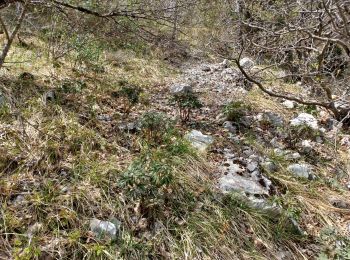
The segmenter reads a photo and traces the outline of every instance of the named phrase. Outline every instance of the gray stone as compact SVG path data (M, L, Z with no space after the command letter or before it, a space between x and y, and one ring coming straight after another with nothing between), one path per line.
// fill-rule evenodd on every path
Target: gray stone
M193 90L191 85L184 83L180 84L175 84L170 87L170 92L174 95L178 95L182 94L191 93Z
M254 162L252 162L247 165L247 170L250 172L254 172L258 167L258 163Z
M229 62L226 58L221 64L222 67L224 68L228 68L229 66Z
M314 177L312 170L310 165L306 164L292 164L287 167L287 170L294 175L298 177L309 179L313 179Z
M209 145L213 143L214 140L212 136L202 134L200 131L196 130L192 130L192 131L186 134L185 137L187 140L191 142L192 146L201 152L205 152Z
M323 141L322 137L318 136L316 136L316 141L315 139L316 143L321 144L323 143Z
M290 125L293 126L307 126L315 130L317 130L319 129L317 120L316 119L313 115L306 113L301 113L295 118L291 120L290 121Z
M297 160L301 158L301 155L297 152L293 152L295 153L288 153L285 155L285 159L288 160Z
M115 239L117 236L117 232L119 231L117 227L114 223L108 221L104 221L97 219L92 219L90 222L90 229L94 234L96 237L101 238L108 237L112 239Z
M250 70L251 69L255 66L255 64L253 60L247 57L242 58L239 62L240 66L244 69Z
M286 150L285 152L284 150L279 148L275 148L274 150L274 154L277 156L283 156L286 154Z
M340 122L333 118L327 118L325 123L326 125L326 130L330 131L334 129L339 126L339 124Z
M227 174L229 175L224 176L219 179L219 185L220 189L224 192L228 192L235 191L248 193L254 195L268 195L268 190L263 187L259 184L254 181L239 175Z
M289 100L284 100L286 101L282 102L282 105L288 109L293 109L295 106L294 102Z
M258 166L259 157L255 155L253 157L257 157L257 160L247 159L243 157L237 158L231 151L226 149L224 153L226 160L223 164L222 168L226 175L219 179L219 188L224 192L236 191L241 192L248 194L255 195L257 194L262 195L268 195L272 185L271 181L264 177L259 171ZM251 147L245 146L244 148L251 150ZM247 167L243 167L244 164Z
M237 133L237 127L232 124L234 123L230 121L226 121L223 123L223 127L229 131L229 132L234 134Z
M301 228L298 222L293 218L289 218L289 221L291 225L295 230L296 231L301 235L305 233L304 232Z
M332 199L331 202L333 206L341 209L350 209L350 203L348 202L337 199Z
M291 252L287 251L279 251L276 256L277 260L285 260L294 259L293 254Z
M251 206L259 210L261 210L269 213L270 216L279 217L282 212L282 208L275 204L272 204L266 201L265 199L261 198L257 198L253 196L248 196L248 198L250 206Z
M313 150L313 146L311 141L309 140L303 140L301 143L301 147L303 152L306 153L308 153L312 151Z
M231 75L232 76L238 77L238 71L234 70L236 69L231 68L227 68L225 69L221 72L221 76Z
M54 90L50 90L44 94L44 99L46 103L49 102L51 102L55 100L56 98L56 94Z
M249 156L248 159L253 162L257 162L258 163L260 161L262 161L262 157L261 159L258 155L255 154L253 154Z
M348 148L350 147L350 135L343 135L343 136L339 143L340 145L345 147Z
M211 70L211 68L207 65L203 65L202 70L202 71L206 72L210 72Z
M337 109L344 110L350 110L350 101L345 99L339 99L341 100L337 100L334 104Z
M267 161L261 164L261 165L265 171L272 173L272 172L276 172L278 169L277 165L273 162L271 161Z
M254 154L254 151L249 147L245 149L244 148L243 154L248 157Z
M43 224L38 222L34 224L29 227L26 234L31 238L39 233L43 228Z
M240 124L241 124L246 127L251 127L253 124L255 120L254 116L242 116L240 120Z
M20 195L16 196L12 202L14 205L19 205L25 202L25 197L23 195Z
M112 116L104 114L100 115L99 116L98 114L97 119L101 121L109 122L113 120Z
M285 145L283 143L279 142L277 137L273 137L275 138L271 139L270 144L273 145L271 146L275 148L284 149L285 147Z
M120 124L118 128L123 131L130 132L128 133L133 133L141 130L141 124L138 122L128 122L130 123Z
M267 121L271 123L272 125L276 127L280 127L283 126L284 122L283 117L282 117L278 114L271 112L266 112L262 115L262 119Z
M241 165L233 163L229 161L227 161L223 164L225 168L226 169L228 174L233 174L231 175L240 174L244 172L244 170L241 166Z

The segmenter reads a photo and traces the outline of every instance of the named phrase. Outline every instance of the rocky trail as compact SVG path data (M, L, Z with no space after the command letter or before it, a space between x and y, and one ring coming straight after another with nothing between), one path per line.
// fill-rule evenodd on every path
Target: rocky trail
M228 60L215 64L207 64L185 65L181 75L173 83L166 86L160 91L154 94L152 98L158 109L176 116L173 109L167 104L169 94L191 91L199 94L201 100L204 104L200 110L194 112L193 123L188 125L189 130L186 136L192 143L194 147L201 151L214 166L213 178L220 192L238 192L254 207L267 211L271 214L279 214L281 208L270 201L271 196L283 195L285 191L274 184L279 180L273 176L281 171L300 180L305 186L323 176L323 166L336 174L341 174L342 169L331 158L333 152L330 144L338 133L337 122L330 118L324 119L327 114L323 111L318 111L318 118L309 113L305 112L305 108L287 100L275 99L262 95L266 102L273 102L282 108L280 114L268 109L261 110L255 109L246 112L240 119L239 123L228 120L223 113L223 108L233 101L239 101L244 104L249 102L249 93L252 88L243 78L239 71L228 65ZM340 140L341 150L348 151L349 136L345 135ZM335 207L340 204L350 210L350 203L339 200L331 197L330 200ZM298 133L293 137L288 128L306 128L306 133ZM350 223L344 221L342 225L344 232L350 233ZM290 218L291 222L301 233L305 232L294 219ZM350 179L342 182L343 187L350 189ZM248 66L253 67L254 63L248 59ZM289 140L294 138L300 138L300 140Z

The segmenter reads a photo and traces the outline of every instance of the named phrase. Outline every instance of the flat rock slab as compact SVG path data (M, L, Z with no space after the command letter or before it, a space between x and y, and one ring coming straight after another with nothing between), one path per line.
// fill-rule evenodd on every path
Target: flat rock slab
M174 84L170 87L170 91L173 95L177 95L191 93L193 91L191 85L184 83L180 83L182 84Z
M306 164L292 164L288 166L287 169L289 172L298 177L309 179L313 179L314 177L312 170L310 165Z
M225 176L224 176L219 179L219 186L222 191L225 192L235 191L248 193L254 195L268 195L268 190L259 184L254 181L244 177L237 174L233 175L234 174L230 174Z
M210 144L212 144L214 140L211 136L203 134L199 131L197 130L192 130L192 131L188 133L185 135L185 139L186 139L192 143L190 144L200 152L205 152Z
M248 157L246 158L241 157L237 158L233 153L226 149L224 153L226 160L222 163L221 170L226 174L218 179L218 185L219 189L223 192L229 192L234 191L239 192L243 192L250 195L269 195L270 189L272 188L272 184L270 180L261 174L259 170L259 161L254 154L248 155L244 155Z

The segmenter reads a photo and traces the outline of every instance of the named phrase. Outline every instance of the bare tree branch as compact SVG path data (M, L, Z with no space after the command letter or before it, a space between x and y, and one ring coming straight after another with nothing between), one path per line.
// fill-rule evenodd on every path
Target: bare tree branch
M18 18L14 28L11 34L9 35L8 33L8 38L6 43L4 47L0 56L0 69L1 69L4 63L11 46L16 36L19 31L23 21L24 20L27 9L27 1L25 1L23 5L22 3L22 10Z

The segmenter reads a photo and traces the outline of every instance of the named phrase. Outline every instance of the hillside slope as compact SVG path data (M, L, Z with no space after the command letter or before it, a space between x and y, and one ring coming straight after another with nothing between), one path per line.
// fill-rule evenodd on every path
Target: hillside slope
M122 50L116 53L104 53L104 59L96 66L74 66L67 60L54 66L44 56L35 58L34 63L12 63L4 70L1 78L0 119L0 196L2 204L0 226L0 259L342 259L350 259L350 230L349 155L350 135L334 125L326 112L314 107L306 107L267 96L243 80L237 69L227 61L217 60L183 63L179 69L159 60L140 56L128 50ZM175 94L186 88L198 98L203 107L192 110L189 120L180 123L178 108L172 103ZM17 46L13 47L9 61L31 60L39 44L32 50ZM310 95L304 86L271 81L272 86L282 91L291 91L299 95Z

